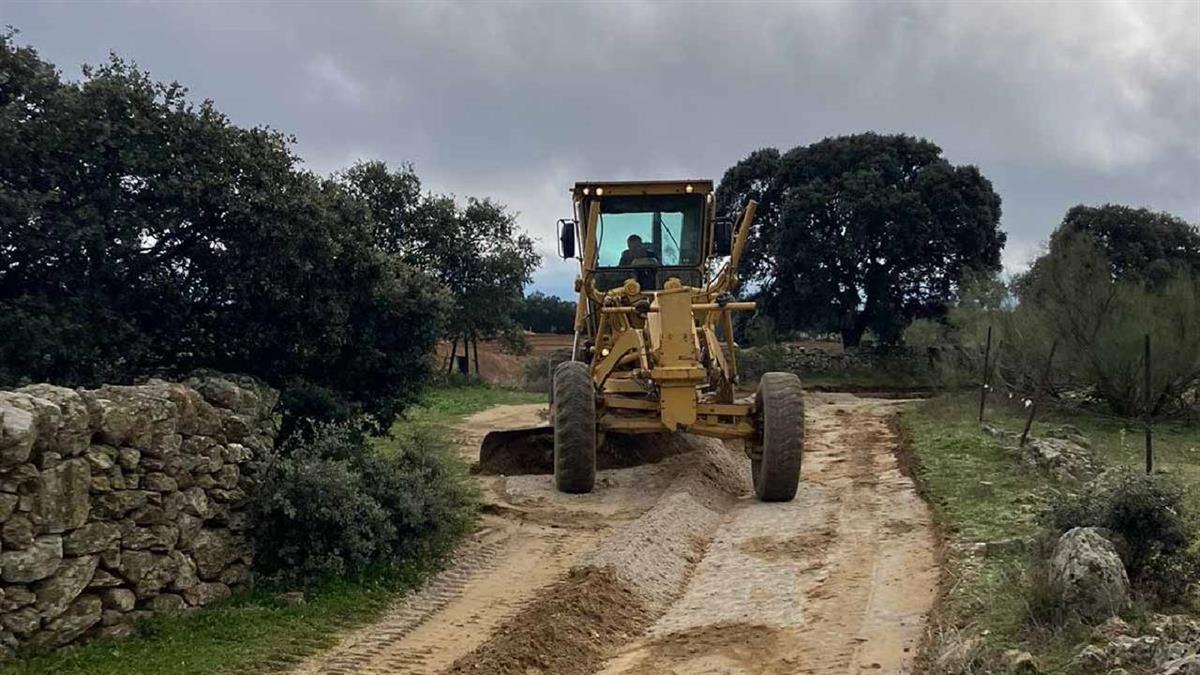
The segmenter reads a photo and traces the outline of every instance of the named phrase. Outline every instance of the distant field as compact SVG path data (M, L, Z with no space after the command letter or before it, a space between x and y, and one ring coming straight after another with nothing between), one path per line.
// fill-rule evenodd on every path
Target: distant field
M568 334L539 334L533 333L526 336L533 349L533 355L548 355L558 350L571 348L573 343L573 336Z

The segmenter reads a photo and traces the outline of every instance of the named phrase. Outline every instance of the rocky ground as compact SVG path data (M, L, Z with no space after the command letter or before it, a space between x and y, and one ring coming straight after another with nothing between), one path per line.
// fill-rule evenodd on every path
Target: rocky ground
M485 495L484 526L460 552L455 563L420 592L405 599L377 623L346 635L335 648L300 665L297 672L702 673L906 672L912 669L938 579L930 514L895 460L898 440L888 422L897 402L819 393L808 397L807 448L801 488L795 502L767 505L751 498L747 461L739 450L707 439L686 438L688 453L663 453L658 463L601 471L594 494L574 496L555 492L548 475L479 476ZM487 430L539 423L539 406L506 406L472 417L462 429L463 454L473 457Z

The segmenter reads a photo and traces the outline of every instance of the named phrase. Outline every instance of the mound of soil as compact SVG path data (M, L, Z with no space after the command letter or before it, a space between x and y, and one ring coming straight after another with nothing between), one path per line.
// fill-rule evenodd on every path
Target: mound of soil
M506 630L499 631L477 649L455 662L448 673L485 673L525 675L530 672L581 675L597 672L610 649L643 632L653 618L637 594L619 580L611 569L581 568L573 571L569 577L550 588L506 624Z

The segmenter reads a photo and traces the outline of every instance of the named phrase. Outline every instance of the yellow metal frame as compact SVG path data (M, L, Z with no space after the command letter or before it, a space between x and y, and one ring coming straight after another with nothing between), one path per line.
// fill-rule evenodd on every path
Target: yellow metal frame
M661 290L643 290L632 277L617 288L602 292L596 288L597 248L596 231L603 199L608 196L694 194L705 197L704 239L705 261L693 269L703 273L714 252L715 210L711 180L577 183L572 191L576 210L577 234L583 245L576 287L578 297L574 329L586 344L598 397L599 429L625 433L648 433L681 430L721 438L749 438L756 434L752 405L732 400L738 370L731 312L755 309L754 302L729 302L729 296L738 286L737 269L758 204L751 201L741 214L728 263L699 288L684 285L676 276L668 279Z

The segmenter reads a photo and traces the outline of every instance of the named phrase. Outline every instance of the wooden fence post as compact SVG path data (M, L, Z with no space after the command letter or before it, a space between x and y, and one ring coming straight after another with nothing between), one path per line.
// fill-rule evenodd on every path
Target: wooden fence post
M1057 339L1052 344L1042 377L1035 390L1023 431L1021 435L1019 444L1023 447L1025 445L1030 428L1038 407L1039 402L1048 382L1051 371L1052 362L1057 346Z

